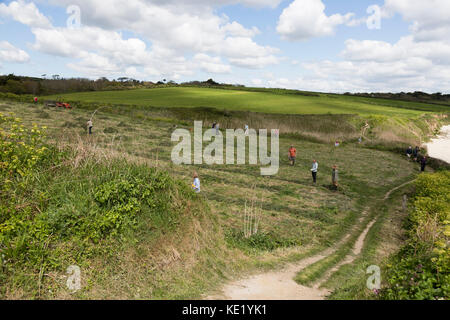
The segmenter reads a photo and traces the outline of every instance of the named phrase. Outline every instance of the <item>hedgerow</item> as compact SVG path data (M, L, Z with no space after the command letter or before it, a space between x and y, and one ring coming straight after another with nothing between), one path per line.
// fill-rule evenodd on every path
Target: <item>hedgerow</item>
M381 297L387 299L450 299L450 293L450 175L450 171L442 171L437 173L423 174L416 180L416 192L412 204L413 208L408 218L408 240L406 244L396 256L392 258L388 266L387 277L387 287L383 289Z

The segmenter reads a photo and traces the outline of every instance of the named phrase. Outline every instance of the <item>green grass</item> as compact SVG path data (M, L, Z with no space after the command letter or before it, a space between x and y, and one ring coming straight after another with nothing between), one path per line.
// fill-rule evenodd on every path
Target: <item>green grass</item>
M396 251L402 243L404 235L403 226L407 214L402 209L402 199L404 194L411 195L414 186L410 184L392 193L390 198L374 207L373 210L378 212L379 216L376 222L368 233L365 242L362 252L352 263L344 265L325 282L322 286L326 288L333 288L333 293L327 298L336 300L353 299L376 299L377 295L373 292L367 289L366 283L368 276L365 270L371 265L376 265L380 266L382 273L382 280L384 280L388 256Z
M79 211L89 204L87 199L98 172L108 173L108 164L118 158L166 172L176 181L189 187L194 169L199 172L202 183L201 198L206 205L197 207L203 219L190 219L195 212L188 214L180 230L164 229L157 242L152 237L152 229L143 227L136 236L141 244L134 246L126 234L124 243L115 247L107 246L96 255L85 260L85 287L78 295L72 296L65 290L64 281L66 262L43 276L41 285L52 290L36 294L40 270L19 265L14 266L15 272L2 279L2 298L9 298L125 298L170 299L199 298L201 294L218 287L226 280L250 271L271 269L283 262L296 260L333 244L351 229L362 209L371 203L372 199L418 173L418 166L399 154L367 148L354 142L349 142L336 149L333 144L323 143L297 135L282 135L280 139L281 163L279 174L273 177L260 177L258 166L174 166L169 159L172 146L170 139L174 123L181 127L190 127L189 111L196 113L195 109L187 109L183 121L162 110L156 111L116 106L99 110L94 119L94 136L88 137L86 133L86 120L93 114L91 109L78 108L66 110L19 103L1 102L2 108L19 116L28 127L33 123L48 126L48 142L72 150L76 153L71 162L65 164L69 169L50 178L58 180L62 184L41 183L36 190L48 190L54 194L53 207L55 212L65 209ZM262 207L261 236L245 241L239 234L243 228L244 204L252 198L263 199ZM330 190L331 167L334 163L340 167L341 190L337 191ZM309 168L314 157L320 164L318 186L312 185ZM299 150L295 168L288 165L287 151L292 143ZM78 246L74 243L61 241L56 248L70 257L68 250ZM261 126L280 119L278 115L260 117ZM332 137L340 127L318 126L317 130L325 130ZM89 171L80 169L86 156L91 159ZM323 116L331 123L333 115L313 116L318 122ZM337 115L337 122L348 118ZM213 117L208 110L203 110L208 117ZM22 287L20 279L28 279ZM77 163L78 169L70 167Z
M336 272L331 274L331 278L327 280L321 287L325 287L335 289L332 296L335 298L346 291L341 287L350 288L347 278L351 280L352 285L357 287L359 291L357 291L352 287L352 291L355 296L360 296L368 293L361 284L365 280L360 277L360 273L366 269L361 269L361 262L365 264L375 259L373 250L377 249L377 245L381 242L377 236L380 231L381 226L385 221L388 210L388 202L394 209L402 202L397 189L389 199L380 201L387 190L379 190L370 194L376 197L366 202L368 213L349 238L331 254L302 270L297 274L295 279L298 283L309 286L313 284L324 277L328 271L349 255L356 241L370 222L375 220L375 222L369 230L364 241L364 246L361 253L355 261L342 265ZM410 181L414 177L409 177L406 181ZM396 232L401 229L398 225L399 228L393 230ZM351 295L347 295L346 298L351 298ZM371 251L369 256L369 247ZM395 199L395 203L391 198ZM341 270L346 270L346 273Z
M319 94L319 96L306 96L290 94L279 94L275 92L258 92L239 90L231 90L188 87L170 87L168 88L144 89L120 91L88 92L65 94L45 97L41 99L57 99L61 98L67 101L98 102L105 104L123 104L159 107L182 107L186 108L201 107L210 107L220 109L283 114L357 114L361 115L376 114L391 116L417 116L425 112L449 110L448 106L427 105L423 103L398 101L394 100L365 98L337 95Z

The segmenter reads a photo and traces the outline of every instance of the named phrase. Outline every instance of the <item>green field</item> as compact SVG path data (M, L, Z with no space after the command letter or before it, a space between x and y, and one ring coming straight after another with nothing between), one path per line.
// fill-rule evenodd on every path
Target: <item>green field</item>
M238 111L249 111L267 113L290 114L357 114L361 115L376 114L391 116L416 116L428 111L445 111L449 106L431 105L420 103L381 99L376 99L327 94L318 94L318 96L308 96L293 94L282 94L270 91L264 92L255 92L243 90L232 90L186 87L169 87L167 88L145 89L117 91L82 92L44 97L42 99L62 99L66 101L93 102L108 104L122 104L159 107L213 107L221 110Z

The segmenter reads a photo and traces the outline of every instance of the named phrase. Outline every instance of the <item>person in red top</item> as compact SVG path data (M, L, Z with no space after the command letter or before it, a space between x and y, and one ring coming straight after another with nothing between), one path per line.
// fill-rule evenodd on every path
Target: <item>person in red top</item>
M291 166L294 166L295 165L296 153L296 149L291 145L290 149L289 150L289 160L291 164Z

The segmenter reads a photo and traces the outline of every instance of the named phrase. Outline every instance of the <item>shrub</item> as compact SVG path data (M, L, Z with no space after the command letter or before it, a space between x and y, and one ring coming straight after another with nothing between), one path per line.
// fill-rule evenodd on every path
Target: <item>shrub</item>
M381 297L387 299L450 299L450 293L450 183L450 171L443 171L431 174L423 174L416 180L416 192L413 201L413 209L409 216L408 223L408 234L409 238L406 244L392 260L388 266L387 275L387 286L382 292Z
M40 128L35 124L31 129L25 128L20 119L12 116L6 116L0 113L0 178L2 182L2 186L0 190L8 190L13 180L23 179L32 174L32 171L37 167L39 163L45 161L49 154L49 150L43 141L45 127Z

